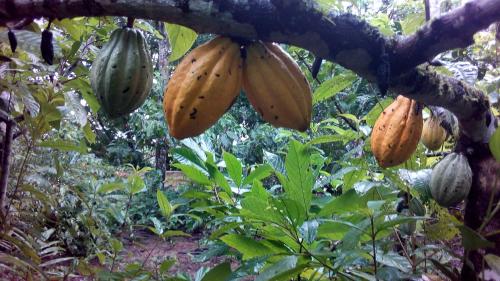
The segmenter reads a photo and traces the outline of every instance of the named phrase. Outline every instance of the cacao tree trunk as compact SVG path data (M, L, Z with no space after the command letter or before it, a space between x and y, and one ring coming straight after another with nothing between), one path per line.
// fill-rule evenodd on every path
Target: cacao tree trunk
M473 145L464 143L466 139L462 138L458 148L467 155L473 174L473 178L472 187L467 200L464 220L466 225L480 234L486 239L494 244L494 246L477 250L465 251L465 261L462 270L462 280L468 280L472 281L479 280L479 276L483 276L483 270L485 276L491 276L485 280L500 280L500 276L490 277L495 275L494 271L482 267L489 268L483 259L486 254L493 254L500 257L500 211L497 211L492 217L492 213L496 205L500 204L500 163L495 160L491 154L488 145ZM468 239L464 236L463 239Z

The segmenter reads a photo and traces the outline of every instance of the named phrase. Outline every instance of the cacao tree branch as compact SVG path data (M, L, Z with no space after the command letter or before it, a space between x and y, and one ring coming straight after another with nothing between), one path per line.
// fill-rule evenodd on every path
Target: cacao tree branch
M353 71L372 82L377 82L377 70L384 61L380 58L387 54L392 75L391 90L430 105L438 105L449 109L459 118L463 132L475 141L486 142L496 125L493 114L489 110L488 100L481 92L473 89L456 80L413 68L441 52L455 48L465 47L473 43L472 37L474 33L485 28L490 24L500 20L500 0L477 0L469 3L429 22L414 34L405 38L385 38L373 27L353 15L347 14L334 15L321 12L311 1L299 0L271 0L249 1L225 0L121 0L111 1L97 0L51 1L49 6L45 0L9 0L0 5L0 25L13 25L12 22L44 16L50 18L68 18L80 16L122 16L167 21L187 26L200 33L215 33L249 39L258 39L295 45L311 51L317 56L337 63ZM413 78L420 83L412 83L410 78ZM409 82L412 86L404 85Z

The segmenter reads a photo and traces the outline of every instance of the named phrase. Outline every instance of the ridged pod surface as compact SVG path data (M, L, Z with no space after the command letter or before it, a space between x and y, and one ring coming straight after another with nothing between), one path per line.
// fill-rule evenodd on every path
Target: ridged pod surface
M430 183L431 195L438 204L444 207L449 207L458 204L466 198L470 191L472 183L472 172L467 159L463 154L455 153L451 153L442 159L433 169Z
M243 74L243 88L251 104L264 120L277 127L284 127L303 131L308 130L311 119L312 111L312 94L306 78L292 58L276 44L268 43L256 42L247 46L247 56L244 63Z
M226 112L238 95L241 89L242 73L242 61L240 53L240 45L225 37L218 37L196 48L183 58L173 74L165 90L163 103L164 111L169 127L169 131L172 136L179 139L195 136L200 134L210 127Z
M422 132L423 123L422 110L421 106L415 101L400 95L395 101L384 110L376 121L371 136L371 149L379 165L384 168L398 165L404 162L410 158L411 154L415 151Z
M113 118L128 114L135 110L143 104L150 92L152 85L153 78L152 73L153 71L151 59L144 39L140 31L126 27L117 29L112 34L109 41L102 48L92 65L90 76L91 86L99 101L103 110L107 113L109 117Z
M446 138L446 132L440 124L440 122L438 118L434 116L429 117L431 118L426 119L424 123L423 128L421 139L422 143L430 150L438 150L443 144Z

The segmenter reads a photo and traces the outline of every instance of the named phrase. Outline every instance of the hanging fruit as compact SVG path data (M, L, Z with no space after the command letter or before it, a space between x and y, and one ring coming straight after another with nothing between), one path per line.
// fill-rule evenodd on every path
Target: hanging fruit
M277 45L270 43L255 42L250 44L242 51L240 44L229 38L218 37L192 50L181 62L172 76L165 92L163 104L165 116L169 125L170 134L179 139L199 135L214 124L230 107L243 87L251 104L261 115L263 119L275 126L296 129L303 131L309 127L312 109L312 95L307 80L291 57ZM247 55L242 58L242 53Z
M472 172L467 159L463 154L455 153L451 153L442 159L433 169L430 183L431 195L438 204L444 207L449 207L458 204L466 198L470 191L472 183Z
M47 27L42 33L40 49L43 58L47 64L52 65L53 63L54 53L53 42L53 36L51 31L50 30L51 21L49 21L49 23Z
M398 165L409 159L412 153L416 150L421 134L423 125L422 108L416 101L399 95L396 100L385 109L378 118L372 131L371 138L371 149L379 165L384 168Z
M440 125L440 121L438 117L432 115L431 117L425 120L423 127L421 138L422 143L430 150L438 150L442 146L445 141L446 137L446 132L442 126Z
M251 104L264 120L277 127L284 127L304 131L308 129L311 120L312 108L312 94L306 78L292 58L276 44L256 42L247 47L247 57L244 64L243 73L243 88Z
M130 27L118 28L112 33L109 41L103 46L92 65L90 76L91 86L99 101L103 110L109 117L114 118L129 114L142 105L148 96L152 86L153 76L152 62L147 47L147 45L141 32Z
M210 127L226 112L238 95L241 89L242 67L242 60L240 54L240 45L225 37L218 37L192 50L181 62L180 62L170 80L164 95L163 103L165 116L169 126L169 131L172 136L179 139L195 136L200 134Z
M17 40L15 35L13 31L9 29L8 32L8 38L10 46L12 52L13 54L16 50L17 46Z

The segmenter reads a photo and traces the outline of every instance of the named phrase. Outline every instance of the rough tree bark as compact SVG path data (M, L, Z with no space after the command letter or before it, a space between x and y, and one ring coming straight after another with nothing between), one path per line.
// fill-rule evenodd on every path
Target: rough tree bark
M463 48L473 43L473 34L500 20L500 0L476 0L439 17L420 28L414 35L401 38L385 38L374 28L354 16L346 14L331 14L320 12L312 0L268 0L250 1L228 0L79 0L66 1L58 0L4 0L0 5L0 25L14 25L14 22L36 17L67 18L82 16L123 16L166 21L187 26L200 33L214 33L243 38L291 44L309 50L317 56L337 63L353 71L371 82L377 82L377 70L388 60L391 72L389 89L429 105L443 106L455 114L460 122L461 136L456 149L466 153L474 173L473 186L467 204L465 224L477 230L487 211L484 202L492 196L500 197L499 163L495 162L486 144L499 122L491 111L487 97L481 92L455 79L439 75L418 66L442 52L455 48ZM463 267L463 280L476 280L481 264L481 253L471 251L468 256L477 268ZM495 247L485 250L500 255L500 235L494 235L487 238L496 243ZM485 229L499 228L500 217L499 213Z

